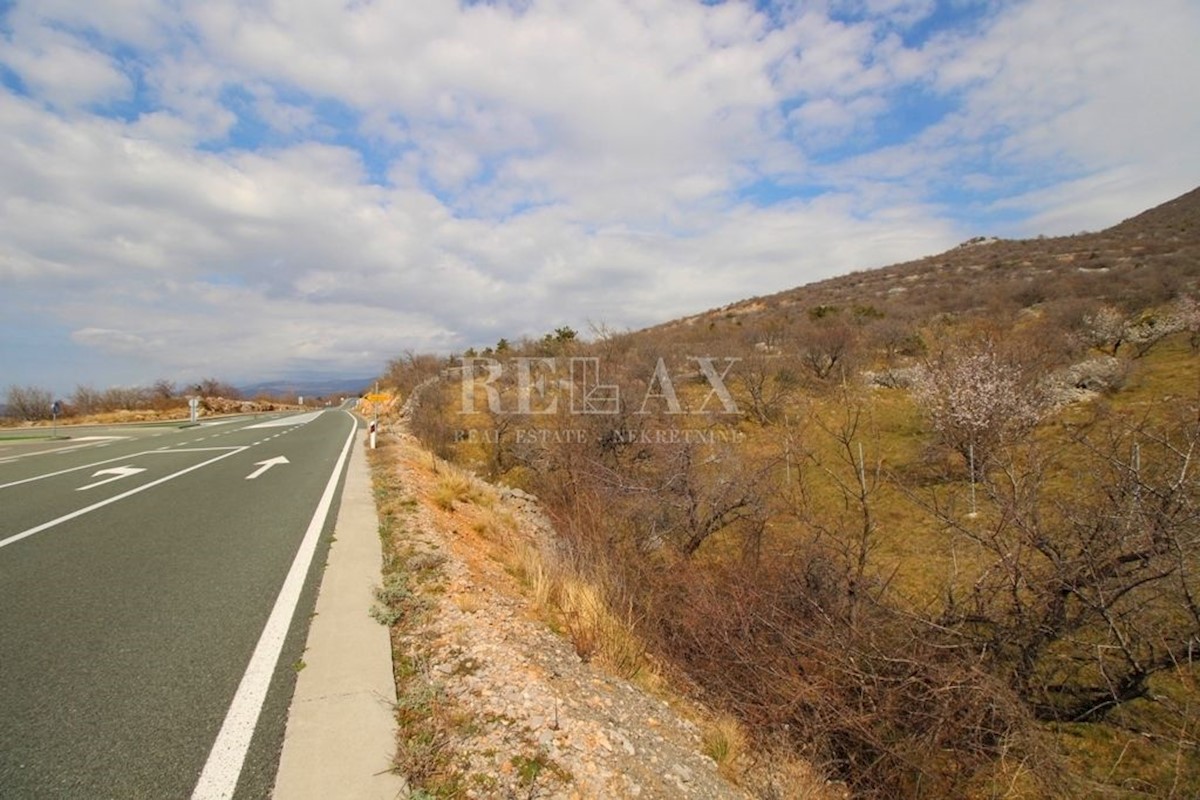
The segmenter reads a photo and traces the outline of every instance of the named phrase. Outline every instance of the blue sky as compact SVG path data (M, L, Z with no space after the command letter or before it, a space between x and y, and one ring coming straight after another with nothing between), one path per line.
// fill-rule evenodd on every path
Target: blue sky
M703 3L692 0L521 0L517 2L161 2L157 0L41 0L0 4L0 186L0 386L34 384L66 394L79 382L104 387L211 376L246 383L299 372L367 376L407 349L450 352L567 326L634 328L834 275L940 251L974 235L1029 236L1102 228L1200 184L1199 5L1192 0L1078 3L1073 0L845 0Z

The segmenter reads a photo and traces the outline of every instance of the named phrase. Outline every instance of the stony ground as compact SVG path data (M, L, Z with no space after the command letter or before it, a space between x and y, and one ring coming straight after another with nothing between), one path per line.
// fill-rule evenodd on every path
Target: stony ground
M435 568L436 578L413 583L425 611L393 629L398 658L419 680L400 681L401 706L415 693L436 697L435 715L444 721L439 730L410 737L422 741L437 739L442 766L428 784L435 796L551 798L743 798L751 795L726 780L703 750L701 726L663 699L580 658L570 640L552 630L505 558L514 543L496 538L515 535L537 539L546 526L526 497L499 494L483 484L473 484L469 499L447 504L442 486L448 471L406 436L387 436L387 468L395 471L405 492L407 518L395 535L397 549L420 571ZM416 770L424 766L402 752L399 760ZM407 746L402 727L400 751Z

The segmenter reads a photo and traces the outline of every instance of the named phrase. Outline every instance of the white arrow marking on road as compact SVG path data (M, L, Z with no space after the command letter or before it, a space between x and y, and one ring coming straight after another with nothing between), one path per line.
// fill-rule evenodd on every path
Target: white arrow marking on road
M102 475L112 475L112 477L79 488L75 491L81 491L93 488L137 474L146 470L143 468L124 466L100 470L94 473L92 477L98 477Z
M261 468L246 476L246 480L251 480L258 477L274 466L284 464L290 463L286 457L280 456L268 460L256 462L256 466Z

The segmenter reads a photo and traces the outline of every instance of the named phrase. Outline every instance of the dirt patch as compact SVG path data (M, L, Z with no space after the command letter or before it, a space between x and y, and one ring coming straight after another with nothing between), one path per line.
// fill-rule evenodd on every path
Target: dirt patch
M744 798L752 795L722 777L713 759L704 754L704 723L683 713L682 707L582 660L571 640L552 629L512 560L522 545L536 546L543 522L529 517L528 499L508 497L438 461L406 435L386 436L389 455L375 461L393 472L405 494L405 521L391 532L394 550L407 560L412 605L423 611L394 628L401 713L399 766L431 771L426 791L435 796L559 798ZM425 705L411 720L425 725L431 712L444 721L437 731L405 733L405 706L419 701ZM413 751L414 744L436 741L436 770L429 762L434 753ZM436 579L421 578L422 569L436 564Z

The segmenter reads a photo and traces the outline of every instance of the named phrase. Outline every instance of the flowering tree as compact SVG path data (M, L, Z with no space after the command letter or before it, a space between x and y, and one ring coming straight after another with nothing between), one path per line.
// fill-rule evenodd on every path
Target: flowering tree
M935 361L927 362L918 373L914 385L915 397L940 439L974 466L976 479L1000 448L1016 440L1034 427L1043 416L1049 405L1048 394L1024 366L999 354L991 344L978 348L949 353Z
M1114 357L1127 337L1129 324L1124 314L1112 306L1105 305L1083 318L1082 336L1088 344Z
M1111 306L1103 306L1084 318L1082 335L1088 344L1115 357L1122 346L1127 344L1133 349L1133 358L1140 358L1146 355L1166 337L1185 331L1192 332L1191 340L1193 348L1200 344L1200 304L1191 296L1182 296L1170 309L1151 311L1128 317Z
M1200 303L1196 298L1186 295L1179 298L1174 305L1172 312L1177 328L1190 334L1189 342L1193 351L1200 349Z

